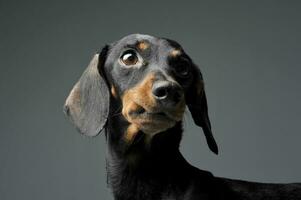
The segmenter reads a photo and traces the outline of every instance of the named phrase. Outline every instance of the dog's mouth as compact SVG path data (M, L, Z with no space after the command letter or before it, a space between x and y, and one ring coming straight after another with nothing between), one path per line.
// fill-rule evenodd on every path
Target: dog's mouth
M132 102L131 107L123 110L123 114L127 120L128 121L134 126L136 130L140 130L147 134L152 136L153 135L160 132L164 131L172 127L179 121L182 119L184 111L185 111L185 104L184 102L181 104L172 109L160 108L162 109L146 109L143 107L134 102Z
M153 129L158 129L169 126L169 124L174 124L177 120L172 117L166 112L149 112L144 109L144 108L140 108L137 110L129 112L129 115L131 119L131 122L138 125L143 131L150 129L152 130L146 132L151 132L155 130Z
M134 118L141 118L139 119L147 118L145 119L150 118L154 119L159 118L165 118L169 119L170 118L166 112L147 112L143 107L139 106L138 109L130 111L129 114L131 116ZM172 118L171 120L173 120Z

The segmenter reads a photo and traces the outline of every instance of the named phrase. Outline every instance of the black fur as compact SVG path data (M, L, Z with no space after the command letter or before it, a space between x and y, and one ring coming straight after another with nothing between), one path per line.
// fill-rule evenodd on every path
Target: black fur
M84 84L79 91L83 97L96 102L87 106L72 99L72 95L68 97L65 107L68 115L82 133L87 129L90 135L96 135L106 123L105 129L108 147L107 165L108 183L112 190L116 200L223 200L273 200L296 200L301 199L301 184L267 184L242 181L216 177L209 172L198 169L190 165L183 157L179 151L179 146L183 132L181 121L177 122L174 126L153 136L150 142L146 143L146 134L140 131L130 144L123 139L124 135L129 123L121 113L122 107L121 97L126 90L132 88L138 83L149 73L155 71L169 75L179 83L183 90L187 104L196 124L202 127L211 150L217 154L218 149L212 134L208 113L207 102L204 90L198 95L196 86L197 82L202 82L202 76L199 70L184 51L180 58L172 58L164 53L173 48L182 49L180 45L174 41L145 35L135 34L126 37L106 47L100 52L97 75L88 76L84 74L79 83ZM132 68L126 69L119 66L118 61L121 52L126 48L133 47L140 40L146 40L152 44L148 50L140 53L145 60L144 67L138 69ZM186 62L191 72L191 76L186 79L176 76L173 70L181 62ZM101 79L99 90L91 94L91 90L85 88L96 88L90 85ZM110 100L106 98L112 85L116 90L118 97L110 96ZM75 106L79 106L85 117L69 110ZM82 79L88 81L83 83ZM85 102L81 97L80 101ZM92 130L87 125L92 126Z

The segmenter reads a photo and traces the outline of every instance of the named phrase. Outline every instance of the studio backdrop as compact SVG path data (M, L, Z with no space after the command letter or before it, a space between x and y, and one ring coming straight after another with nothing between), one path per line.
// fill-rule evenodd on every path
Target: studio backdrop
M200 128L194 125L188 111L185 115L183 139L181 145L181 150L187 160L196 167L210 171L217 176L263 182L301 182L301 144L300 124L301 120L301 66L301 22L301 1L100 1L34 1L0 0L0 200L51 200L112 199L112 195L106 184L106 172L105 167L106 145L104 134L91 138L82 137L63 115L63 104L69 92L88 64L93 55L104 45L131 33L140 33L173 39L179 42L203 72L213 133L219 145L220 155L213 155L208 149Z

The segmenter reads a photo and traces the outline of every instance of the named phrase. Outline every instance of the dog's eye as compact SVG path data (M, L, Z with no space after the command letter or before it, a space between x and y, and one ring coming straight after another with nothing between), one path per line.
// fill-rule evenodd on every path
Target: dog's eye
M126 51L122 54L121 58L120 58L122 62L126 65L133 65L137 64L138 60L139 60L137 55L135 51L133 50L128 50Z
M178 64L175 68L176 74L182 78L186 78L190 76L190 71L189 66L184 64L180 64L179 66Z

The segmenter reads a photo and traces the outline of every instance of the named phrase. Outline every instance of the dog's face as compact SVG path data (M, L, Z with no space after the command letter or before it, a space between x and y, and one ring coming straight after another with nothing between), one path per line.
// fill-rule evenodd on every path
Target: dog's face
M129 139L134 135L133 131L142 130L145 134L152 135L163 131L173 126L182 119L185 108L185 96L184 91L188 90L192 83L192 76L194 71L193 66L190 60L179 45L171 43L164 39L160 39L148 36L134 35L130 35L115 44L108 53L108 56L104 66L104 70L109 81L111 92L114 98L120 98L122 103L122 113L125 118L130 124L126 138Z
M124 134L124 138L129 141L133 139L138 132L141 131L151 138L155 134L162 132L172 127L178 122L182 120L183 114L187 105L193 116L195 123L203 128L205 134L210 148L217 153L217 147L212 136L210 122L208 117L206 97L204 91L203 80L198 68L192 61L179 44L171 40L153 37L148 35L134 34L125 37L118 41L104 47L100 54L95 56L80 80L74 87L67 99L65 108L68 115L81 132L88 135L94 135L98 134L106 123L109 113L109 109L110 99L119 102L122 111L122 115L129 124Z

